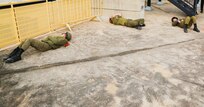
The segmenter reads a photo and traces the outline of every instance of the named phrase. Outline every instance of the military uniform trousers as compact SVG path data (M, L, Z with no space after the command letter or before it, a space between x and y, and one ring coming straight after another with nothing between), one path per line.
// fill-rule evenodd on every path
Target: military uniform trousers
M185 23L189 29L193 24L196 24L196 17L195 16L189 17L189 16L185 18Z
M125 26L130 27L135 27L139 25L144 25L144 19L136 19L138 20L127 19L127 23L126 21Z
M21 42L21 45L20 43L19 48L23 49L24 51L28 49L30 46L36 49L37 50L44 52L45 51L51 50L52 48L53 47L49 46L50 45L46 43L38 40L32 39L26 39L25 41Z

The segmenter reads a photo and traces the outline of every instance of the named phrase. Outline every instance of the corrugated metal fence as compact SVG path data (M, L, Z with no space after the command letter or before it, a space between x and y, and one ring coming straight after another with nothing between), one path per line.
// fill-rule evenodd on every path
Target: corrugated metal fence
M44 34L59 28L64 27L67 23L71 25L82 22L85 20L91 19L96 16L98 16L102 14L102 0L56 0L58 1L47 2L49 1L29 4L26 4L29 2L13 3L0 5L0 48L1 48L14 44L18 43L23 40L27 38L31 38L36 37L42 34Z

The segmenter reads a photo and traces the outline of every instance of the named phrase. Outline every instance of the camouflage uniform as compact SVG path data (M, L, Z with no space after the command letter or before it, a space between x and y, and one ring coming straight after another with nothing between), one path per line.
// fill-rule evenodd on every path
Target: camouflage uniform
M195 16L189 17L190 16L186 17L185 19L179 19L179 22L172 22L172 26L178 26L182 28L184 28L185 23L189 29L193 24L196 24L196 17Z
M69 45L69 42L67 42L71 40L71 38L72 38L70 33L68 32L67 32L63 34L65 35L63 36L49 36L42 40L41 41L33 39L27 39L24 41L7 56L8 57L3 58L3 61L6 63L11 63L21 60L21 56L23 52L27 50L30 46L35 48L36 49L40 51L47 51L52 49L56 49L62 46L66 46L65 47Z
M68 42L69 41L62 36L49 36L44 39L40 41L39 40L31 39L27 39L20 44L19 47L20 48L24 50L24 51L26 50L31 46L40 51L45 51L53 49L56 49L62 46Z
M116 25L120 25L134 28L135 27L139 26L140 25L144 25L144 19L140 19L134 20L130 19L126 19L121 16L116 16L111 18L112 23Z

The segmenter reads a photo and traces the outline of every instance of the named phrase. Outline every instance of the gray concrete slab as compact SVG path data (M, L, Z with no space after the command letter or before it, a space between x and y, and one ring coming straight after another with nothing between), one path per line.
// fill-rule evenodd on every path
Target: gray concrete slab
M204 56L204 24L203 15L198 16L199 26L202 33L197 33L190 30L188 34L183 33L182 29L171 26L170 20L172 16L184 16L184 14L170 4L166 4L159 9L154 7L152 12L146 12L146 22L147 26L141 31L135 29L112 25L105 22L88 22L74 27L72 46L68 47L41 53L31 49L23 55L23 60L12 64L1 64L0 75L1 84L0 89L0 106L3 107L204 107ZM54 34L59 34L64 31L55 32Z

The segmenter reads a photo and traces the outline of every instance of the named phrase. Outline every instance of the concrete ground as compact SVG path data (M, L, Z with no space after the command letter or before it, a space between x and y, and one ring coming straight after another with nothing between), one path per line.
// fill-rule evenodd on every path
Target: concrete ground
M88 22L77 26L73 28L73 39L70 46L66 48L62 48L42 53L35 50L31 49L24 53L23 60L12 64L5 64L1 62L0 77L0 107L204 107L204 19L204 13L198 16L199 27L202 33L197 33L190 30L186 35L181 28L171 26L170 18L174 16L185 17L183 13L171 4L164 4L166 5L153 7L153 11L147 12L145 17L147 26L141 31L134 29L121 26L117 26L104 22ZM65 30L54 32L53 34L59 34ZM6 53L9 51L3 51L1 57Z

